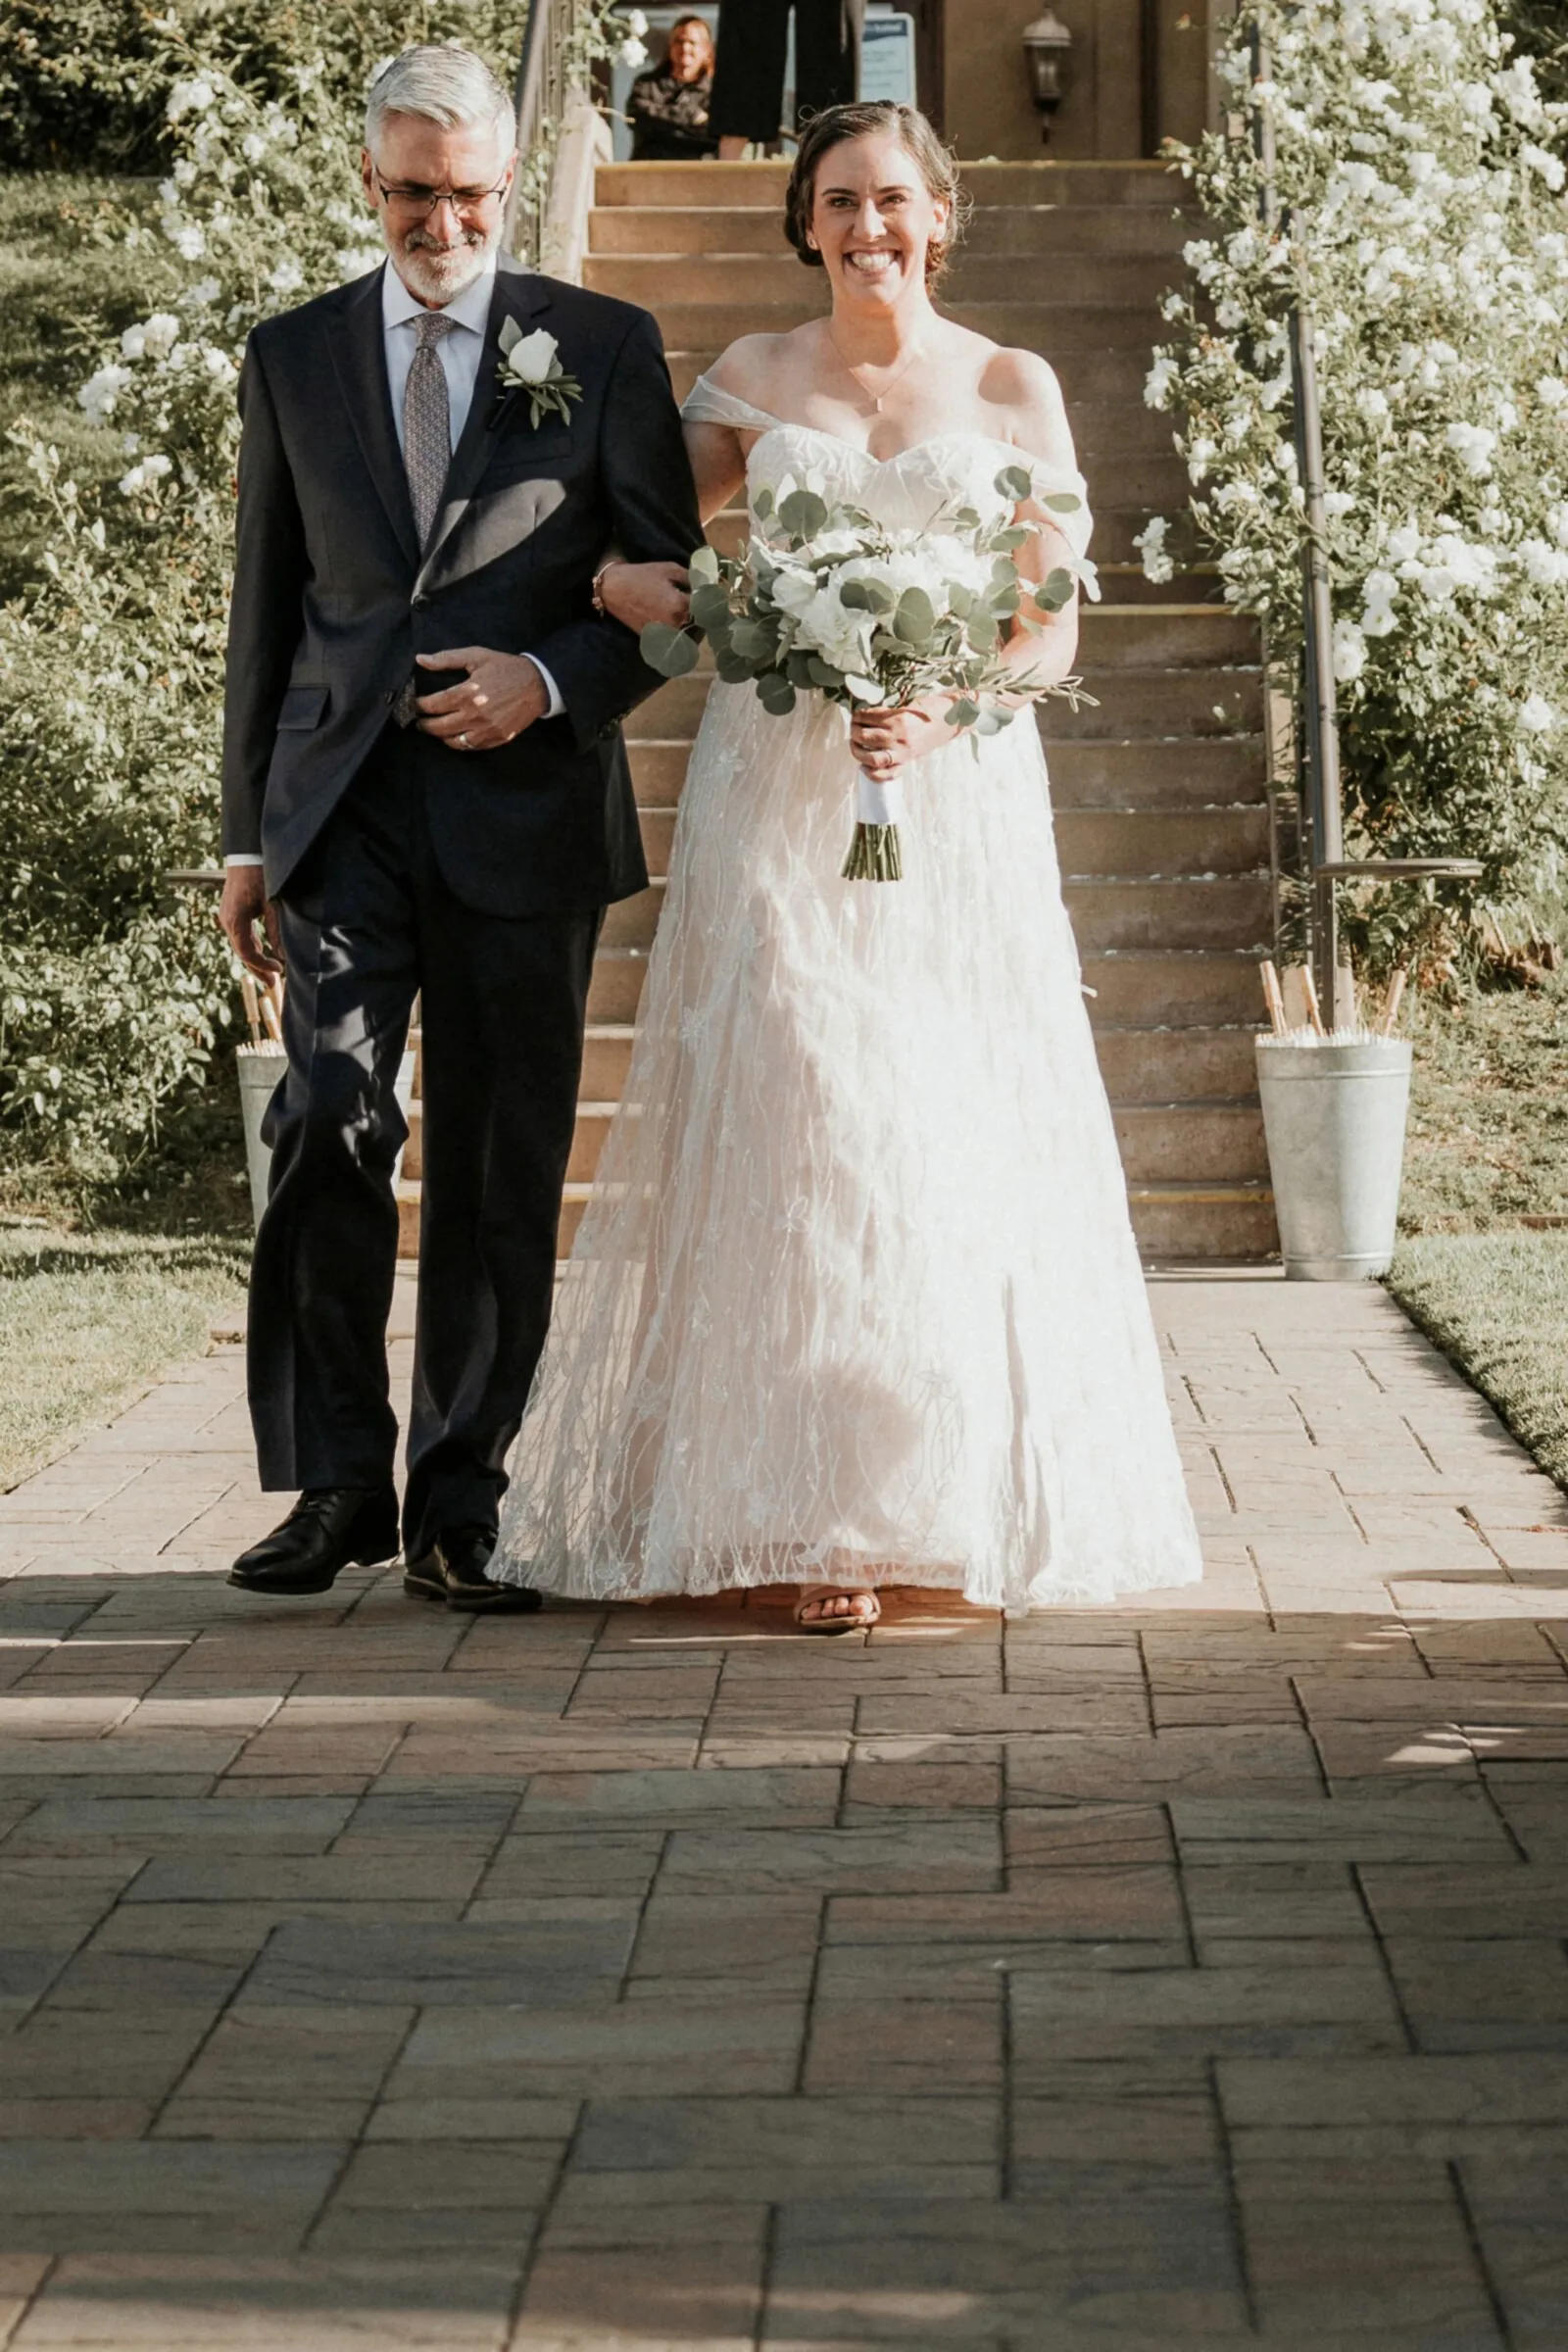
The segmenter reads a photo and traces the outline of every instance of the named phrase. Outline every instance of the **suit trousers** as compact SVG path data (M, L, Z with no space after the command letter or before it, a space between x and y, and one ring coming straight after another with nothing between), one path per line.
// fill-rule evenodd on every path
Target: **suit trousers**
M385 1349L399 1237L392 1172L408 1132L394 1093L416 995L422 997L422 1200L417 1325L403 1523L406 1553L418 1557L442 1528L496 1525L506 1467L551 1317L561 1198L574 1127L589 982L603 909L503 918L462 904L443 878L430 844L426 805L456 755L390 724L278 901L288 980L285 1030L288 1063L263 1129L273 1152L269 1202L256 1240L248 1342L249 1388L263 1488L377 1487L391 1479L397 1439Z
M858 88L859 32L864 0L721 0L710 125L710 136L739 136L758 143L776 142L781 127L790 12L793 3L796 23L796 107L798 123L826 107L855 100Z

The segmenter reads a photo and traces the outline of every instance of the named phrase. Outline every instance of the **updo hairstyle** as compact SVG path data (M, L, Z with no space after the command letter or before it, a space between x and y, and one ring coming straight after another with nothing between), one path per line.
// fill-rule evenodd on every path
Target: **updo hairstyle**
M838 144L871 136L894 136L916 166L929 195L951 206L946 237L927 246L925 265L927 287L934 286L946 270L971 207L960 184L956 160L922 113L902 103L878 99L827 107L810 118L803 127L786 194L785 228L790 244L807 267L824 268L823 257L808 242L817 174L823 155Z

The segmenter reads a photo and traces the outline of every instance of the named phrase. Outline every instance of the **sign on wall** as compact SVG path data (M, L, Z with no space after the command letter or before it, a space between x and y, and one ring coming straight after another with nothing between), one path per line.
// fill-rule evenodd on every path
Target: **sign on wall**
M913 106L917 103L917 84L914 19L903 12L868 13L863 28L858 96L866 100L887 100Z

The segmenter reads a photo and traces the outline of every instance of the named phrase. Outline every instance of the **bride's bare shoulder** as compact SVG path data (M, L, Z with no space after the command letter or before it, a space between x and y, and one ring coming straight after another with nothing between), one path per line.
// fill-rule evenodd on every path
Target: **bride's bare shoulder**
M768 394L777 392L781 374L792 372L798 359L802 329L775 334L761 333L740 337L726 347L707 372L710 383L760 408L769 407Z
M1036 353L1014 348L993 346L982 369L979 388L983 400L1007 414L1009 424L1007 436L1042 458L1058 458L1071 463L1072 440L1061 390L1054 369Z

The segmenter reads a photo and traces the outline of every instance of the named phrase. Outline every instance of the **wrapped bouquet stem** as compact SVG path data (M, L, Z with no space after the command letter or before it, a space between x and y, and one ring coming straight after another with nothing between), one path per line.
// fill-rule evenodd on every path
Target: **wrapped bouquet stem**
M897 777L877 778L861 767L857 770L856 821L850 853L842 871L843 878L853 880L893 881L904 877L899 828L904 815L902 787Z
M699 661L698 635L710 641L721 680L753 684L767 712L787 716L802 693L817 693L850 711L899 710L935 694L948 698L946 724L976 743L1011 722L1018 709L1050 695L1090 702L1077 678L1051 680L1024 672L1005 654L1015 625L1036 634L1070 602L1079 579L1095 595L1094 567L1080 557L1037 584L1022 577L1015 558L1037 527L1012 517L1036 494L1032 474L1022 465L1007 466L995 478L1000 510L989 519L971 505L943 509L920 530L892 530L853 504L831 505L810 485L760 491L753 505L754 530L744 554L726 559L705 545L690 560L692 629L654 624L641 632L643 658L665 677L687 674ZM858 770L851 849L842 875L851 880L897 881L903 874L901 787ZM1049 515L1073 514L1083 503L1073 492L1042 491L1037 504Z

